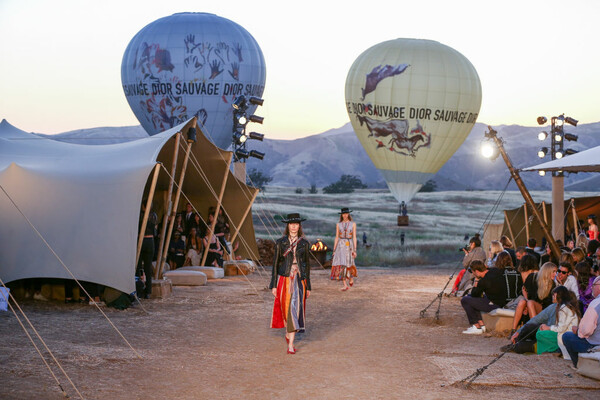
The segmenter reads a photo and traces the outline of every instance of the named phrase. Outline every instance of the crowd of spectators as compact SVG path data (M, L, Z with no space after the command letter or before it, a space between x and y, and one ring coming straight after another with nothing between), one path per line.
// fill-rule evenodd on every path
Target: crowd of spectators
M457 276L451 294L462 297L461 304L465 311L470 326L462 333L473 335L483 334L487 330L481 315L501 308L515 311L509 343L501 349L505 351L513 351L519 353L556 353L577 366L577 354L596 348L600 351L600 326L598 318L600 314L600 244L597 234L592 239L584 234L578 236L576 240L569 240L566 245L558 241L561 252L558 260L545 239L538 248L535 238L528 239L527 246L514 248L509 238L505 236L491 242L487 252L481 246L481 238L477 235L471 238L468 246L464 248L463 268Z

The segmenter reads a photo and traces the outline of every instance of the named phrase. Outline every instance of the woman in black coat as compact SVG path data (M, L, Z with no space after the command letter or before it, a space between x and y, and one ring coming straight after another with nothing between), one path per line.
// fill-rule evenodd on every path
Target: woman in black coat
M275 252L270 288L275 298L271 323L271 328L279 329L286 328L286 333L285 337L288 344L287 354L295 354L296 350L294 346L295 333L305 331L305 311L306 299L310 294L311 287L310 282L309 243L303 236L301 222L305 221L298 213L287 215L283 222L287 224L283 237L276 241Z

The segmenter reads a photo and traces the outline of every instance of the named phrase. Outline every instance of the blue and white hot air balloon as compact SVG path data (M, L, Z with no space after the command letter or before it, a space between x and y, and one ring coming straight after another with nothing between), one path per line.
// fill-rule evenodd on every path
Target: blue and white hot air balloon
M150 136L170 128L194 116L198 117L198 121L205 129L213 143L222 148L226 148L232 143L233 118L231 102L239 95L262 97L266 78L266 69L263 54L256 40L242 27L231 20L207 13L179 13L153 21L134 36L124 53L121 69L122 86L129 104L137 118ZM257 106L251 106L248 111L252 113Z

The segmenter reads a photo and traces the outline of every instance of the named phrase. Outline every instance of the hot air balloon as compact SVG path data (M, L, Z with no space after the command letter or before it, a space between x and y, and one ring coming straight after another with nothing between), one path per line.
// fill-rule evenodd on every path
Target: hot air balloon
M147 133L151 135L162 132L196 115L213 143L222 148L226 148L232 143L233 118L231 102L240 95L262 97L266 76L265 60L258 43L245 29L231 20L207 13L178 13L152 22L135 35L126 48L122 61L121 74L123 89L130 106ZM257 106L252 106L248 111L252 113Z
M390 190L399 203L408 203L414 195L444 164L455 152L467 137L476 121L481 103L481 86L477 72L469 60L457 51L436 41L400 38L377 44L363 52L355 61L349 71L345 86L346 106L354 131L374 164L383 175Z

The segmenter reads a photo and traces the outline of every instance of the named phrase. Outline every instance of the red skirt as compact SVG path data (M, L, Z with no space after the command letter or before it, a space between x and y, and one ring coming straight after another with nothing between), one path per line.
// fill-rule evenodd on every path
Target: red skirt
M306 285L306 280L302 280L297 277L293 278L282 276L278 276L277 293L274 303L271 321L271 328L279 329L286 328L287 332L294 332L298 331L303 332L305 328Z

